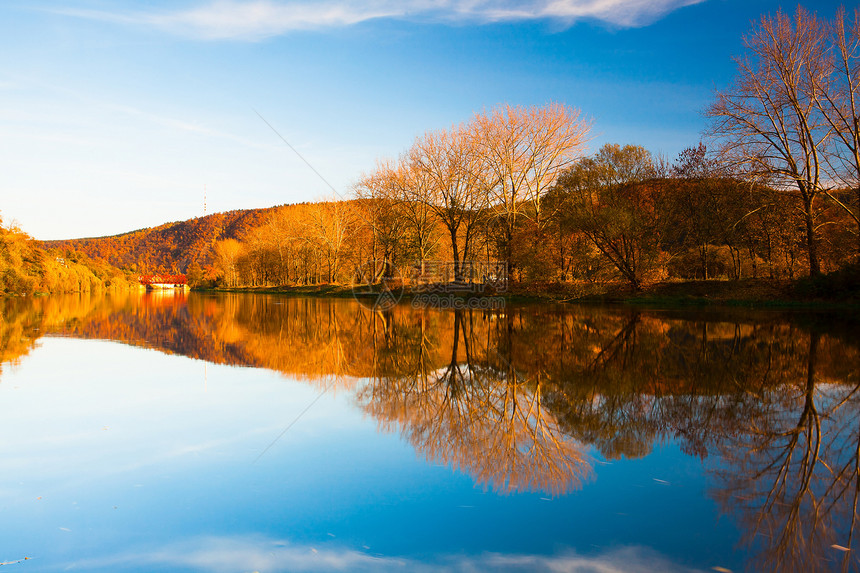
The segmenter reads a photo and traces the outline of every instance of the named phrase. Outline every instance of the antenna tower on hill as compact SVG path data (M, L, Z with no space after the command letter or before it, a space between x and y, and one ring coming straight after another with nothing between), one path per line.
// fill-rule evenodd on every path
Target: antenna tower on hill
M207 214L206 191L206 184L204 184L204 188L203 207L203 214L204 218Z

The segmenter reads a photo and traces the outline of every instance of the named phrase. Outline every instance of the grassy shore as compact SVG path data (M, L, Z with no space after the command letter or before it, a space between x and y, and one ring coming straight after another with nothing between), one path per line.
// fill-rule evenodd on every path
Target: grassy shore
M503 291L488 290L476 293L447 289L444 284L433 287L412 288L404 286L394 288L391 293L398 299L427 293L464 298L493 296L503 298L508 301L530 301L629 304L637 305L700 306L714 305L731 306L803 308L846 308L860 309L860 273L829 275L815 279L785 280L755 279L729 280L667 281L647 285L640 291L635 291L623 283L576 283L542 282L512 283ZM358 296L376 297L384 290L381 285L354 287L347 285L324 285L227 288L214 289L219 292L252 292L299 296L349 297Z

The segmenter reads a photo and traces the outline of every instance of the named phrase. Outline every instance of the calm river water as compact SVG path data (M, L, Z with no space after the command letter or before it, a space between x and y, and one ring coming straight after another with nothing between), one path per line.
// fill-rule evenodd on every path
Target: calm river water
M855 529L860 471L860 342L857 317L750 311L670 311L564 306L513 305L493 310L416 309L406 303L378 313L349 299L194 294L49 297L0 300L0 561L10 571L600 571L856 571L860 565Z

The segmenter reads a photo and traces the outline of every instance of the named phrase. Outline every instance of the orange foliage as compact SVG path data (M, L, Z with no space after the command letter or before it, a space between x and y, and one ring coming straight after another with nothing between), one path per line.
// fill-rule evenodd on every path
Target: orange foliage
M157 274L153 275L139 275L138 280L141 285L166 284L182 285L187 284L186 275L182 274L174 275L164 274L160 275Z

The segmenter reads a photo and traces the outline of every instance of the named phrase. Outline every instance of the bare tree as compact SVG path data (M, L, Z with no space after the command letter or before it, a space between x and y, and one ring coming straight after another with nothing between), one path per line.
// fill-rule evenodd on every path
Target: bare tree
M810 276L820 274L816 221L817 213L816 201L822 192L822 177L826 163L824 151L833 131L818 111L821 96L819 88L828 72L826 52L827 27L814 15L799 7L793 17L778 11L775 17L764 16L744 42L749 53L747 57L737 59L737 76L733 86L716 94L716 100L706 112L713 122L710 132L719 141L723 155L738 166L745 166L749 175L798 196L803 215Z
M216 243L214 247L216 258L223 274L225 283L229 287L233 287L238 285L240 280L237 268L237 264L245 249L242 244L234 239L225 239Z
M380 162L375 172L365 176L355 185L355 195L360 199L357 203L362 213L362 219L370 228L372 234L371 257L373 267L371 280L375 282L384 277L388 278L392 277L401 252L406 232L406 222L402 212L402 207L395 179L392 175L394 168L390 162Z
M305 239L313 243L321 254L327 268L327 282L332 283L337 282L342 261L355 225L352 205L345 201L331 199L310 205L303 235Z
M275 279L278 284L288 283L290 275L289 270L294 255L292 246L295 223L295 208L280 206L269 213L262 228L266 238L271 246L277 254L277 267L275 273Z
M827 191L828 197L847 213L857 225L858 251L860 251L860 9L855 9L852 22L846 22L845 10L840 8L830 28L831 56L828 62L832 67L830 73L820 79L820 84L815 86L821 95L816 101L825 121L832 131L834 144L829 157L829 162L834 174L834 179L853 190L853 199L857 203L852 206L834 193Z
M416 181L411 199L429 207L448 232L451 246L455 280L463 280L462 264L467 257L488 205L488 190L485 183L487 179L485 175L486 162L478 152L471 131L461 125L448 131L429 132L417 140L408 153L408 159Z
M489 180L486 186L490 191L490 198L498 213L504 237L506 262L511 263L515 227L522 217L532 219L539 228L541 221L541 198L554 185L559 174L581 156L585 149L591 122L583 118L578 110L559 104L551 105L530 108L506 106L476 116L472 123L480 153L487 159Z
M405 251L410 257L417 257L423 275L425 263L439 243L438 224L433 216L434 212L433 206L424 199L434 195L434 181L432 177L413 163L407 154L385 172L395 198L400 204L400 211L406 224Z

